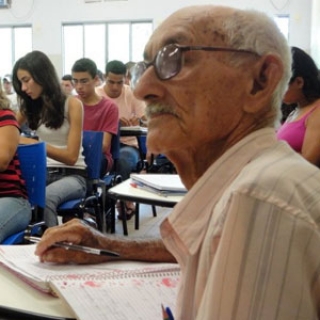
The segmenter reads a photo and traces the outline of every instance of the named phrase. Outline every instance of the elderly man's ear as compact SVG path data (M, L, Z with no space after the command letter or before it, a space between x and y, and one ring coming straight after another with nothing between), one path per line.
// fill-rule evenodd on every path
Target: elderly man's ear
M256 63L253 68L252 77L252 81L249 88L248 101L252 102L245 104L245 111L248 113L255 113L266 106L270 104L272 95L276 88L283 75L283 65L281 61L277 56L272 54L268 54L260 58Z

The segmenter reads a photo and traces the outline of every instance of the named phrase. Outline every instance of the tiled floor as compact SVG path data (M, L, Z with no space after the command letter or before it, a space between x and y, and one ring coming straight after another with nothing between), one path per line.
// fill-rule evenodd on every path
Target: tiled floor
M134 225L135 217L133 217L127 222L128 230L128 237L133 238L151 238L159 236L159 226L164 218L171 212L172 208L156 207L157 217L153 217L152 211L152 207L150 205L146 205L140 204L140 217L139 230L135 230ZM123 236L122 221L116 219L116 231L115 236Z
M159 227L163 219L171 212L172 208L156 207L157 217L153 217L152 207L149 205L140 204L140 217L139 230L135 230L134 225L135 218L134 216L127 222L128 232L128 238L150 238L159 237ZM116 218L116 231L114 236L120 236L120 237L124 236L123 233L122 221L121 221ZM61 216L58 216L59 224L63 223L61 222Z

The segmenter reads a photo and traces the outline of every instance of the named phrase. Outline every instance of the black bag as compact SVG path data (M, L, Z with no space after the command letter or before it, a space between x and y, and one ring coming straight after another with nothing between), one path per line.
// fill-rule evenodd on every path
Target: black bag
M171 161L168 160L165 156L161 155L154 159L151 165L147 168L147 172L150 173L169 174L177 174L177 172L174 166Z

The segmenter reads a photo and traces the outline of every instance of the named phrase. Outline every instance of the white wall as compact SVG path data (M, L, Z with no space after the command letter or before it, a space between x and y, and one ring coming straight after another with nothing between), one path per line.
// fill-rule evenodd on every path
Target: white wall
M9 9L4 9L0 10L0 25L6 25L32 23L33 27L33 48L47 53L55 65L59 73L61 73L62 67L62 59L61 55L62 49L61 26L62 22L75 22L84 21L88 22L97 21L107 21L130 20L153 19L155 27L171 13L177 9L187 5L200 4L215 4L231 6L242 8L251 8L263 11L271 15L276 14L289 14L291 18L290 27L290 35L289 44L297 46L309 52L311 51L311 9L314 1L320 2L317 0L213 0L209 1L195 0L138 0L116 1L99 0L102 2L92 3L85 3L85 0L12 0L12 7Z
M320 18L319 20L320 12L320 0L313 0L312 7L312 11L311 38L311 51L310 53L317 63L319 70L320 68Z

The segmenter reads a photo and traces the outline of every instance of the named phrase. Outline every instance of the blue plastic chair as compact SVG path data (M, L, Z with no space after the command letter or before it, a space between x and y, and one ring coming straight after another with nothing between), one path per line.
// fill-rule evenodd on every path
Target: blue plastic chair
M121 174L119 174L119 169L117 166L117 161L120 156L120 124L117 136L113 136L111 151L113 158L115 162L115 166L114 170L103 178L105 182L107 190L123 181ZM107 205L104 207L107 208L106 213L106 225L108 230L109 228L111 233L115 233L115 220L116 214L115 205L117 201L115 199L111 199L107 197ZM144 167L144 163L147 152L146 143L146 136L137 136L139 147L139 151L141 159L137 165L137 170L140 171ZM139 214L140 204L136 201L135 227L135 229L139 229ZM124 216L122 220L123 234L128 236L128 231L127 222ZM152 205L152 210L154 218L157 216L156 207ZM122 207L122 211L125 212L125 203L122 201L120 201L120 206ZM105 191L106 195L108 193Z
M141 160L142 161L146 159L147 151L146 141L147 137L145 136L138 136L137 138Z
M102 212L104 212L102 198L104 196L99 193L98 188L101 183L100 176L102 157L102 152L103 132L97 131L83 131L83 139L82 143L83 149L83 153L87 167L88 179L92 188L88 193L86 198L70 200L60 205L57 211L60 216L70 215L82 219L84 214L87 210L95 215L98 228L101 232L103 229L103 217Z
M117 135L113 135L112 137L110 150L114 163L113 162L113 167L110 172L106 174L103 178L103 180L107 186L111 185L113 180L114 176L118 174L118 162L120 155L120 125L118 129Z
M32 235L38 232L40 227L44 225L43 218L43 211L45 206L46 190L46 148L44 142L35 143L35 144L25 145L19 145L17 149L18 156L23 179L25 180L28 194L28 199L32 207L32 218L31 222L35 224L30 224L28 228L6 238L1 244L13 244L24 243L24 235Z
M118 161L120 157L120 125L119 123L117 134L112 136L111 145L110 149L112 156L114 162L112 170L102 178L103 184L101 188L103 196L103 206L105 214L104 216L106 220L106 230L110 229L110 233L115 233L115 212L114 208L115 204L114 200L107 197L107 190L114 186L122 181L122 177L119 172Z

